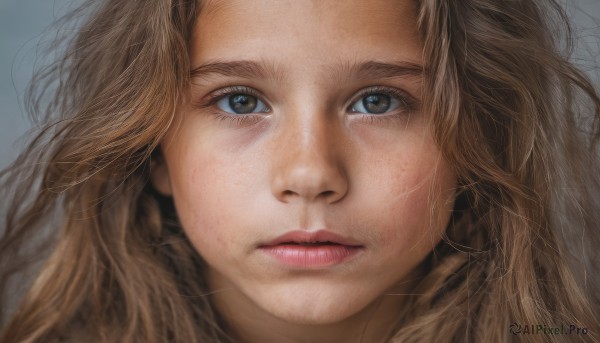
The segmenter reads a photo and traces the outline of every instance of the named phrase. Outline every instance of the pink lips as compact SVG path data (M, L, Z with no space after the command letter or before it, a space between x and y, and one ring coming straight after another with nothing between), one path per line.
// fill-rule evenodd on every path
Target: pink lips
M289 232L264 245L260 246L259 249L286 265L294 267L309 268L320 268L327 267L339 264L345 261L352 256L361 251L364 247L356 242L331 232L325 230L321 230L316 232L298 231Z

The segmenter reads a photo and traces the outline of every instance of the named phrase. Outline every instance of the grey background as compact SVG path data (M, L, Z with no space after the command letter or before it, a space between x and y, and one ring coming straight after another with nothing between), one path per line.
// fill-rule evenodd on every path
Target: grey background
M53 38L56 32L49 29L49 25L69 8L77 4L81 0L0 0L0 169L5 168L17 155L19 151L23 149L25 140L19 138L31 127L27 115L23 110L22 99L27 83L31 77L36 59L36 48L38 44ZM600 31L600 0L566 0L568 12L571 16L577 29L577 34L581 39L582 45L578 50L575 62L581 64L582 68L590 73L599 85L598 70L593 68L593 64L600 65L600 39L598 35Z

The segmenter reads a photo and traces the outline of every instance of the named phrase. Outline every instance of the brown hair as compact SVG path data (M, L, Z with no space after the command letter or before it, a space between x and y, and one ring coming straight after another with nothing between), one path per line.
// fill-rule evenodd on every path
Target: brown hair
M422 0L419 20L425 43L424 55L430 69L426 89L435 119L435 137L446 158L456 169L460 182L454 217L447 230L447 236L428 261L431 271L416 288L421 295L413 298L412 311L396 337L398 342L427 341L443 342L457 340L491 342L508 341L511 334L508 329L511 324L557 326L563 324L589 328L590 336L577 338L597 341L600 337L598 322L598 283L590 279L590 275L597 275L600 189L598 170L597 142L600 134L600 99L589 79L569 62L573 47L568 19L560 5L553 1L448 1ZM527 337L530 341L549 342L575 339L567 336L532 335ZM557 32L563 32L563 37L552 36Z
M58 62L36 74L30 90L30 108L35 113L54 84L55 93L42 119L45 126L15 163L1 174L2 190L10 200L0 243L0 290L6 300L26 268L40 264L32 284L0 334L1 342L101 341L110 342L231 342L226 325L211 306L208 289L202 278L203 262L179 228L170 199L159 196L148 183L149 170L159 143L171 123L189 81L188 45L200 3L192 0L146 1L91 1L68 18L91 13ZM509 324L577 325L590 331L582 339L599 340L598 286L589 277L596 274L600 215L597 143L600 132L600 98L589 80L568 61L573 48L568 20L556 1L419 0L419 14L427 72L424 92L428 111L434 114L434 132L438 145L459 176L460 187L447 236L422 264L427 273L416 287L392 341L509 341ZM530 341L561 341L569 336L530 335Z

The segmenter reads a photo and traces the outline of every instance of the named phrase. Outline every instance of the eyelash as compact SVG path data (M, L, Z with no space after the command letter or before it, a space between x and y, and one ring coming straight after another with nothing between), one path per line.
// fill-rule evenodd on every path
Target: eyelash
M358 101L366 96L381 94L389 96L399 101L399 107L395 110L390 111L392 112L381 114L371 114L359 112L350 112L354 115L358 115L363 120L370 124L392 120L400 119L419 109L419 101L415 99L404 91L395 88L383 86L372 86L363 89L354 97L347 109L349 113L353 105Z
M203 109L215 106L219 101L228 96L239 93L253 96L259 99L264 96L251 87L243 86L230 86L228 87L222 88L208 95L209 99L201 104L197 104L193 107L200 109ZM261 120L262 116L258 113L241 115L234 115L217 109L214 113L217 120L228 121L238 125L246 125L255 123Z
M418 109L420 103L405 92L394 88L382 86L372 86L363 89L356 95L347 107L347 111L358 116L369 123L373 123L391 120L400 118ZM379 114L370 114L358 112L350 112L354 103L358 101L363 97L378 94L384 94L396 99L400 102L399 108L389 113ZM218 90L208 95L209 99L203 103L194 105L195 108L202 109L213 107L221 100L226 97L238 93L250 95L260 99L265 97L254 89L246 86L230 86ZM242 115L235 115L219 110L213 113L218 120L229 121L239 125L247 125L255 123L259 121L263 118L261 113L248 114Z

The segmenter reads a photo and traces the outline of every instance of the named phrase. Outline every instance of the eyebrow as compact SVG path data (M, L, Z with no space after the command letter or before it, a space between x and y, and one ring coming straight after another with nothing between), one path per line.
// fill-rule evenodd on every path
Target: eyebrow
M350 75L352 78L361 80L366 79L379 79L403 77L422 77L424 72L423 66L419 64L407 61L399 61L390 63L374 61L366 61L366 62L350 64L351 63L342 64L332 67L328 76L340 81L346 81Z
M192 79L197 78L207 78L213 75L219 75L227 77L258 78L270 78L279 79L283 76L280 70L273 64L269 64L265 62L261 63L253 61L247 61L243 60L237 61L224 61L219 60L209 62L194 68L190 72L190 76Z
M328 73L326 77L332 78L339 82L343 82L349 79L375 79L405 77L422 77L424 72L423 66L419 64L407 61L389 62L367 61L360 63L344 63L335 65L328 68ZM238 77L250 79L272 79L279 80L284 79L285 75L283 69L272 63L249 61L245 60L233 61L229 61L217 60L206 63L194 68L190 72L191 79L205 79L211 76L216 75L227 77Z

